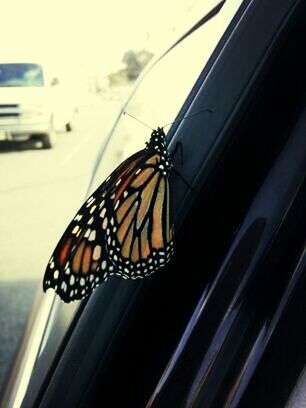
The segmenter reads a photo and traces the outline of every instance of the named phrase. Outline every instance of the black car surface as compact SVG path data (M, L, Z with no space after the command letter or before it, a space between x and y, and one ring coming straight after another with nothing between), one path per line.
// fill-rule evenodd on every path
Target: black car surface
M168 148L171 154L180 141L183 154L173 155L175 172L170 176L176 236L174 258L167 268L142 281L124 281L114 277L82 303L65 305L49 292L34 311L5 391L2 406L45 407L287 407L296 406L306 360L305 314L306 310L305 240L306 236L306 160L305 59L306 3L298 0L280 0L276 3L258 0L244 0L236 11L230 1L220 3L146 71L124 109L149 124L164 125L175 113L177 121L167 132ZM120 116L110 134L108 144L101 146L89 191L98 185L110 169L105 157L112 154L120 161L148 138L145 128ZM210 26L219 17L228 26L218 43L201 54L201 45ZM204 109L210 110L183 120L177 120Z

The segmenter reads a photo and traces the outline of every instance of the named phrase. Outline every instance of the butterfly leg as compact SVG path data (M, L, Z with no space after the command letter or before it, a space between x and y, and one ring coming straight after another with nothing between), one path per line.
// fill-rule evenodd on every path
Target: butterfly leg
M178 150L180 150L181 160L182 165L184 161L183 154L183 149L182 144L179 140L176 145L172 153L171 152L171 157L172 157L176 154ZM198 193L188 182L178 171L173 168L173 172L179 177L180 177L183 182L195 193L198 194Z
M170 153L171 158L174 157L178 150L180 150L181 160L182 165L184 163L183 156L183 150L182 143L179 141L178 141L174 149L171 153L171 155Z

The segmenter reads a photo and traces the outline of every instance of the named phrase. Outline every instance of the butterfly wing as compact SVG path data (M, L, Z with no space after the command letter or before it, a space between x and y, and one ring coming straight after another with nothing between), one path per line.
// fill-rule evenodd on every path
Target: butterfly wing
M168 177L171 167L171 162L165 144L165 135L163 129L159 128L151 133L151 138L146 148L130 157L119 166L93 194L81 208L59 242L50 260L45 273L43 285L44 291L51 287L66 302L88 296L96 286L107 280L108 276L116 274L124 278L136 279L149 275L167 263L173 252L173 228L171 218L169 181Z
M87 202L88 207L84 205L70 224L56 248L48 264L43 283L43 289L53 288L60 297L67 302L76 299L80 299L91 293L91 292L96 285L107 279L106 267L108 260L105 252L104 237L100 230L97 222L99 209L94 209L94 205L90 206L91 202Z
M155 153L146 156L142 161L128 176L118 180L116 185L112 190L106 200L105 206L106 210L102 225L105 232L107 253L115 268L111 273L127 278L135 279L150 275L168 262L173 252L173 229L170 204L170 193L168 175L161 165L161 156Z
M93 194L88 199L80 209L64 233L55 249L47 266L43 282L43 289L53 288L58 295L66 302L83 298L89 295L95 287L106 281L109 275L113 273L114 267L107 253L105 239L105 232L103 229L103 224L106 212L106 202L110 192L114 190L119 180L123 179L128 180L130 175L143 159L146 151L143 150L130 157L119 166Z

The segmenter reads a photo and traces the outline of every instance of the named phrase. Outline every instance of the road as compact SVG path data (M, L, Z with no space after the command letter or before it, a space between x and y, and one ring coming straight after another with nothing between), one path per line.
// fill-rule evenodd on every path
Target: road
M41 149L39 142L5 143L0 144L0 248L0 387L18 345L23 328L37 289L41 290L42 277L49 258L58 240L68 223L82 204L97 152L103 142L121 106L121 101L115 100L106 102L93 98L89 104L80 107L75 119L74 128L72 132L58 134L55 147L49 150Z
M24 280L36 278L40 278L52 250L67 223L82 203L97 152L116 113L118 107L114 102L103 105L95 105L84 106L80 108L75 120L75 131L58 134L55 147L49 150L38 147L39 142L29 142L10 145L6 144L0 145L0 215L1 244L0 249L0 281Z

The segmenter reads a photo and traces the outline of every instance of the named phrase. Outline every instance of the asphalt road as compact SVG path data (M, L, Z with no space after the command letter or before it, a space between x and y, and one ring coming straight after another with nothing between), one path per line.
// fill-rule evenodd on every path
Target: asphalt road
M17 348L36 290L40 290L45 267L56 243L67 225L84 200L84 196L96 155L122 103L118 100L105 102L93 98L87 105L81 106L75 118L73 131L58 134L55 147L49 150L41 149L39 142L0 143L0 307L0 387L13 358L14 352Z

